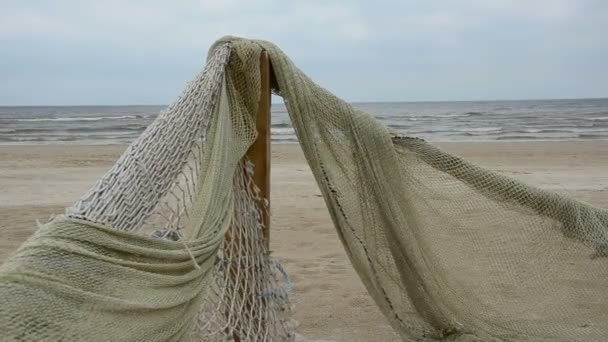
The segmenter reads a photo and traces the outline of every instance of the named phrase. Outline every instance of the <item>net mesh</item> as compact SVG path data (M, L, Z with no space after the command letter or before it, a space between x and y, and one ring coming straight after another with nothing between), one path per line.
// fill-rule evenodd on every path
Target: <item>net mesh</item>
M157 119L89 193L63 216L45 225L0 268L0 293L7 303L0 307L0 330L17 340L119 340L150 341L209 340L286 341L294 338L289 320L289 302L280 267L270 256L262 236L264 201L251 178L255 168L244 155L255 138L255 115L260 97L259 57L264 49L269 54L276 80L305 155L320 188L341 241L366 288L403 340L428 341L608 341L608 299L603 293L608 285L608 211L504 177L444 152L419 139L394 136L368 114L359 111L312 82L275 46L267 42L227 37L213 45L206 69L187 89L184 96Z
M73 207L67 210L68 216L103 224L123 230L175 241L197 237L200 233L200 224L221 226L216 220L224 217L212 212L208 213L194 212L210 207L210 201L222 200L217 197L225 195L224 200L232 200L233 212L223 241L219 249L211 283L205 294L194 335L202 340L216 340L223 341L235 338L244 341L289 340L292 336L289 327L289 302L285 279L279 278L286 274L278 262L270 258L268 247L263 235L262 210L267 210L266 201L253 181L254 165L244 156L236 168L232 182L232 198L226 196L225 190L229 185L230 177L210 168L215 167L220 154L238 153L238 147L246 146L255 140L256 132L251 129L255 118L251 114L252 102L245 108L230 106L224 93L223 105L233 109L229 120L233 137L221 137L224 150L232 146L236 150L212 151L217 145L206 142L221 130L213 121L214 109L222 99L220 94L230 53L229 46L221 46L212 56L206 68L187 88L182 96L155 120L145 132L134 142L106 175ZM249 83L236 79L231 92L250 89Z
M558 194L540 190L476 166L442 151L419 139L396 137L369 115L359 111L314 83L271 43L259 42L270 54L278 85L304 153L322 192L336 228L354 267L371 295L404 340L517 341L600 341L608 339L608 299L602 293L608 284L608 260L606 252L608 237L608 211ZM251 42L236 40L234 44L245 50Z
M206 68L189 84L181 97L155 120L138 139L133 142L115 164L74 206L67 209L65 218L56 219L45 226L3 266L3 296L13 295L13 301L0 310L2 331L15 332L15 340L63 339L67 331L74 331L69 340L114 340L286 341L294 339L290 318L289 279L280 264L272 258L263 234L263 213L268 210L265 199L253 181L254 166L244 154L256 137L255 118L260 91L258 81L234 77L234 70L242 66L238 54L231 58L231 48L224 44L210 54ZM76 257L60 257L75 247L94 254L93 259L114 254L115 242L108 245L89 237L74 246L48 247L48 241L83 238L74 236L74 230L85 229L85 233L105 228L128 233L130 244L145 244L168 243L183 254L178 264L168 265L157 255L141 260L143 269L132 268L123 272L109 272L106 265L84 263ZM133 313L151 310L151 303L163 302L168 307L182 305L188 296L188 309L178 312L181 322L171 327L172 320L161 321L148 317L148 326L131 322L131 329L116 321L112 328L116 335L108 332L102 321L98 327L80 322L83 310L67 313L69 306L98 296L104 292L106 302L131 302ZM60 281L76 290L87 284L84 297L68 293L69 300L64 300L56 317L38 317L33 310L49 311L48 307L36 302L46 295L32 296L30 310L17 310L15 306L29 303L23 297L39 290L31 284L21 285L14 282L15 278L27 272L62 278L66 272L58 270L60 264L69 266L73 278ZM132 272L141 272L155 262L163 263L165 283L140 284ZM28 272L22 259L33 249L42 249L49 260L35 265ZM165 294L170 298L155 297L170 284L174 287L169 291L182 293ZM185 290L183 277L194 277L200 278ZM89 276L88 272L100 272L106 275L105 280ZM133 287L129 291L112 293L112 287ZM121 250L118 258L132 259L126 254L134 252ZM229 99L240 97L252 100L230 103ZM141 292L140 303L132 296L132 292ZM31 325L33 317L42 323ZM259 54L242 58L260 58ZM92 312L102 309L93 305Z

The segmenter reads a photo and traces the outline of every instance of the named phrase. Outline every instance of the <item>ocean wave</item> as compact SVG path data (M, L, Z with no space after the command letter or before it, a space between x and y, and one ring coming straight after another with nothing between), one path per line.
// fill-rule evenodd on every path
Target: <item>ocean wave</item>
M484 114L470 114L471 112L466 113L462 113L442 114L424 115L408 116L404 116L386 117L386 119L393 119L413 121L436 121L444 119L452 119L467 118L478 115L486 115Z
M525 129L521 130L515 130L511 132L514 133L533 133L550 132L558 132L560 131L556 131L541 129Z
M608 100L584 102L585 106L566 105L565 101L445 103L387 103L365 104L361 109L377 114L376 118L391 130L432 140L476 141L515 140L608 139ZM6 108L0 107L0 144L17 142L32 143L54 143L59 141L90 144L97 140L101 143L126 142L131 141L144 131L147 125L163 110L160 106L150 107L124 107L83 108L75 107ZM272 106L271 140L275 143L293 143L298 140L283 107Z
M570 127L565 128L539 128L517 129L513 129L508 131L508 133L513 133L518 134L522 133L527 134L562 134L575 133L598 132L604 132L604 131L608 132L608 130L598 129L600 130L594 129L582 128Z
M492 135L501 134L503 131L503 127L466 127L462 128L440 127L435 128L431 127L422 127L418 128L417 127L402 127L407 128L411 133L418 134L438 134L461 135L471 136L482 135ZM389 125L390 128L399 128L401 127L396 127Z
M557 133L561 134L566 133L577 133L576 129L570 128L566 128L568 129L531 129L513 130L509 132L512 133L523 133L542 134L546 134Z
M467 131L460 131L452 129L446 128L421 128L415 129L417 128L413 128L408 130L410 133L415 134L430 134L451 133L464 133Z
M83 135L33 135L11 136L6 136L0 135L0 142L13 142L17 143L38 142L68 142L91 141L99 140L100 141L115 141L130 142L137 138L137 135L132 135L110 134L106 135L87 134Z
M482 133L499 132L503 130L503 128L501 127L473 127L471 128L464 129L467 131L470 132Z
M51 142L55 141L59 142L64 141L72 141L81 140L81 137L71 136L59 136L55 137L43 136L0 136L0 141L7 142Z
M0 135L8 134L15 135L42 134L55 133L52 135L64 135L67 133L72 134L85 133L111 133L113 132L142 133L147 127L138 125L136 126L125 126L99 127L89 127L67 128L18 128L5 130L0 128Z
M271 141L272 143L285 144L289 144L298 143L298 142L297 138L293 137L294 138L280 139L276 139L272 138Z
M579 136L578 137L582 139L608 139L608 134L604 135L600 134L579 134Z
M69 117L47 118L16 118L12 117L6 118L0 118L0 122L4 121L21 122L60 122L83 121L90 121L113 120L141 119L145 116L137 115L125 115L123 116L111 116L89 117Z
M271 128L271 135L295 135L295 130L292 128Z
M466 112L468 113L452 113L442 114L430 115L427 117L434 118L460 118L472 116L476 115L477 114L473 114Z
M504 141L509 140L563 140L590 139L608 139L608 134L601 134L584 133L580 134L576 134L554 135L547 135L543 136L539 135L509 135L496 137L496 140Z
M547 137L530 136L516 135L512 135L508 136L501 136L496 138L496 140L501 140L499 141L508 140L538 140L547 139Z
M274 124L271 125L272 128L290 128L293 126L289 123L283 122L282 123Z
M604 110L596 111L597 110L594 110L590 111L580 111L574 112L580 115L589 116L591 117L596 116L604 116L608 115L608 111Z
M387 125L389 128L398 129L408 129L412 127L411 125L403 124L389 124Z

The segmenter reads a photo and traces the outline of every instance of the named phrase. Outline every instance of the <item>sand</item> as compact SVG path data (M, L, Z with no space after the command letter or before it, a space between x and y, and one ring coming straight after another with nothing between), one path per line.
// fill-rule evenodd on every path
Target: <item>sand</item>
M294 317L300 324L297 331L308 338L332 341L388 341L397 340L381 314L367 294L350 264L334 230L320 193L298 145L273 145L271 247L274 255L284 262L294 281ZM66 146L0 146L0 261L7 257L35 230L35 219L46 220L52 213L61 213L95 182L122 152L126 146ZM584 142L567 142L451 143L437 144L447 151L464 157L478 164L543 188L565 193L598 206L608 207L608 141L588 141Z

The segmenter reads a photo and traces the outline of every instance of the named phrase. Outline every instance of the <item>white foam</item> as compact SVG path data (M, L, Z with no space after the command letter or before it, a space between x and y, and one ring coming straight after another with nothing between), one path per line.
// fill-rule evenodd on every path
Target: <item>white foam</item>
M92 117L71 117L49 118L35 118L13 119L8 120L13 120L19 122L35 122L58 121L94 121L107 120L136 119L140 117L133 115L127 115L125 116L114 116Z

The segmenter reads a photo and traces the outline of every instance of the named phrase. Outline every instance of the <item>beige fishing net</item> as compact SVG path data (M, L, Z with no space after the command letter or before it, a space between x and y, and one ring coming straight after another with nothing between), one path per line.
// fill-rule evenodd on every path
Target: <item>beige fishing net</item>
M183 95L154 121L138 139L132 143L111 169L66 213L41 227L0 269L0 332L5 333L0 340L21 341L286 341L295 339L290 323L289 278L279 263L271 257L263 233L262 213L268 208L253 181L254 166L244 155L256 137L255 120L260 93L259 72L244 83L240 64L260 57L259 52L241 57L225 44L211 52L206 68L186 89Z
M68 213L44 225L0 269L0 330L9 341L176 341L199 340L283 341L292 339L285 273L269 255L261 234L263 201L250 177L255 167L243 156L256 137L255 115L260 94L259 59L264 49L270 56L280 94L284 99L298 138L325 199L341 241L366 288L404 341L608 341L608 211L524 184L483 169L448 154L419 139L393 136L370 115L358 111L306 78L279 49L270 43L226 37L212 47L206 70L189 86L183 97L158 118L111 169Z

